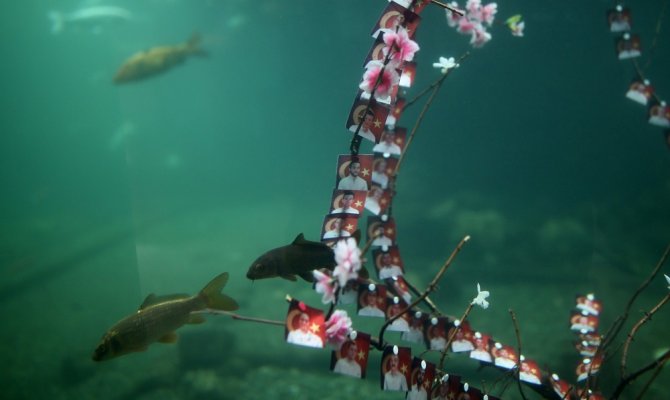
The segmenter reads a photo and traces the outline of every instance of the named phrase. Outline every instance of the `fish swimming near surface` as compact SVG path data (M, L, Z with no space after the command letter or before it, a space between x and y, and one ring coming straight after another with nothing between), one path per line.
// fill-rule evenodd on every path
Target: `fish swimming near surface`
M180 64L192 55L207 56L206 52L200 48L201 38L199 34L193 34L187 42L181 44L175 45L158 46L145 51L138 52L125 61L119 69L113 79L114 83L119 84L142 80L159 74L168 70L174 66Z
M133 17L131 12L123 8L115 6L91 6L78 9L69 13L63 13L55 11L48 12L48 16L52 24L52 33L56 34L60 33L65 29L66 25L87 25L95 27L102 23L113 22L125 22L130 21Z
M219 275L212 280L196 295L192 296L182 294L159 297L153 294L149 295L142 304L137 312L123 319L110 328L103 336L92 357L93 361L103 361L133 352L145 351L149 345L155 342L168 343L175 343L177 338L175 330L187 323L194 324L204 322L204 318L198 313L210 311L232 311L238 308L236 301L221 292L228 280L229 276L227 272Z
M314 282L312 271L315 269L325 268L333 270L336 264L333 250L325 244L320 242L314 242L306 240L301 232L291 244L270 250L265 253L255 260L250 267L247 273L247 278L252 280L279 277L296 282L296 274L308 282ZM361 269L361 276L367 277L367 270ZM361 236L359 231L358 231L355 235Z

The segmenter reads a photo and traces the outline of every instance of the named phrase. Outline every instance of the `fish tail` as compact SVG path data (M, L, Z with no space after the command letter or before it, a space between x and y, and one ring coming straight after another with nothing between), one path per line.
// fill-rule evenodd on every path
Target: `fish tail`
M237 309L238 305L235 300L221 292L228 280L229 275L226 271L213 279L200 291L199 295L205 302L206 308L225 311L232 311Z
M49 18L52 24L51 29L52 34L57 34L61 32L63 30L64 26L64 19L61 13L56 11L50 11L48 14L48 18Z
M201 34L194 32L186 43L186 47L189 53L201 56L206 56L209 54L200 47L202 40Z

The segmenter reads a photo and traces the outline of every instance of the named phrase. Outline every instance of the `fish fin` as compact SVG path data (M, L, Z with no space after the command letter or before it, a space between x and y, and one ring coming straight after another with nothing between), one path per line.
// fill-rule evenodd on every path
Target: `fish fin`
M194 54L200 56L208 56L209 54L207 51L203 50L200 46L202 39L201 35L195 31L189 39L186 44L187 49L190 54Z
M357 244L360 244L361 242L361 231L360 229L356 229L352 236L356 241Z
M303 272L298 274L302 279L308 282L314 282L314 277L312 272L311 271L309 272Z
M321 242L316 242L310 241L305 239L303 233L299 233L296 237L292 243L292 245L301 246L305 246L328 247L328 246Z
M283 273L279 275L281 278L292 281L296 281L297 279L295 275L288 273Z
M206 318L199 314L190 314L189 317L188 324L200 324L206 322Z
M158 296L151 292L145 299L141 305L140 304L139 311L153 305L168 301L174 300L185 299L191 297L190 295L186 294L174 294L168 295Z
M226 271L213 279L200 292L199 296L205 300L206 304L206 308L214 309L217 310L230 311L236 310L239 306L235 300L221 292L228 280L229 275Z
M169 344L173 344L177 342L178 336L175 332L169 332L158 339L158 342L163 343Z

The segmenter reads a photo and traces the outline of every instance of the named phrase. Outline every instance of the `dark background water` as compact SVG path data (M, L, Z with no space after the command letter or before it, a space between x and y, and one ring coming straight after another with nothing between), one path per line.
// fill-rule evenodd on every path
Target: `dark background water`
M318 306L320 301L307 284L273 280L251 283L243 277L250 262L263 251L290 242L298 232L316 238L334 183L336 155L348 152L349 137L344 126L372 39L368 35L386 1L290 2L225 0L113 2L134 12L133 22L75 27L53 36L46 14L51 10L72 11L81 3L30 1L2 3L0 16L3 57L1 68L0 200L0 308L5 321L0 350L7 369L0 381L8 398L175 398L224 397L233 392L248 398L316 398L344 393L383 398L394 395L377 393L374 357L365 383L329 375L329 353L294 348L283 343L281 329L218 318L205 326L185 327L178 347L155 345L147 352L95 366L88 358L100 335L115 321L134 310L147 293L195 292L216 273L230 271L229 293L241 303L240 314L283 319L286 292ZM481 49L471 49L466 38L447 26L441 9L427 7L418 33L417 78L408 98L439 77L431 65L440 56L470 55L447 80L423 122L400 173L394 208L400 247L410 280L425 286L461 237L469 233L472 238L433 296L445 313L458 316L475 294L477 281L491 293L491 308L472 312L472 324L511 345L516 342L507 308L518 313L526 356L571 381L577 357L566 323L576 294L592 291L606 303L602 323L608 327L662 254L669 237L670 154L659 128L647 124L644 108L623 96L635 72L631 62L615 59L613 38L604 21L612 1L556 2L500 1L497 22L521 12L527 25L525 38L513 38L500 23L491 28L493 40ZM208 58L194 58L159 77L128 86L113 86L111 79L121 62L140 49L185 41L195 31L202 33ZM629 369L651 361L653 351L667 347L668 311L664 310L640 332ZM670 91L667 9L652 59L645 73L662 97ZM648 50L664 1L633 2L634 29ZM476 373L474 364L456 356L448 366L478 387L501 376L493 371ZM635 321L667 292L663 279L656 279L631 311ZM422 103L408 109L400 124L412 127ZM375 334L379 324L355 318L355 327ZM667 372L660 376L652 393L667 391ZM616 377L614 369L604 374L605 394Z

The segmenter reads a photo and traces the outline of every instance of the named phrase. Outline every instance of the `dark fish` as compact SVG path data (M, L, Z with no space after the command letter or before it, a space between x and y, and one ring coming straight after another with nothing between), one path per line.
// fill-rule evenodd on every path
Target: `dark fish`
M291 244L270 250L265 253L254 261L247 272L247 278L252 280L279 277L296 282L296 274L308 282L314 282L312 271L316 269L326 268L332 271L336 265L333 250L324 243L307 241L301 232ZM367 269L361 268L360 275L364 278L368 277ZM353 236L358 241L360 237L360 231L356 230Z
M309 282L315 281L312 274L313 269L327 268L332 270L335 266L334 254L331 248L320 242L314 242L306 240L301 232L291 244L273 249L265 253L253 262L247 273L247 278L252 280L279 277L292 281L296 281L296 274Z
M214 310L232 311L238 308L237 302L221 292L228 279L228 272L219 275L207 284L198 294L193 296L183 295L157 296L150 294L144 301L137 312L123 319L110 328L103 336L92 357L93 361L102 361L133 352L145 351L153 342L174 343L177 338L175 330L187 323L204 323L204 318L198 313L209 309Z

